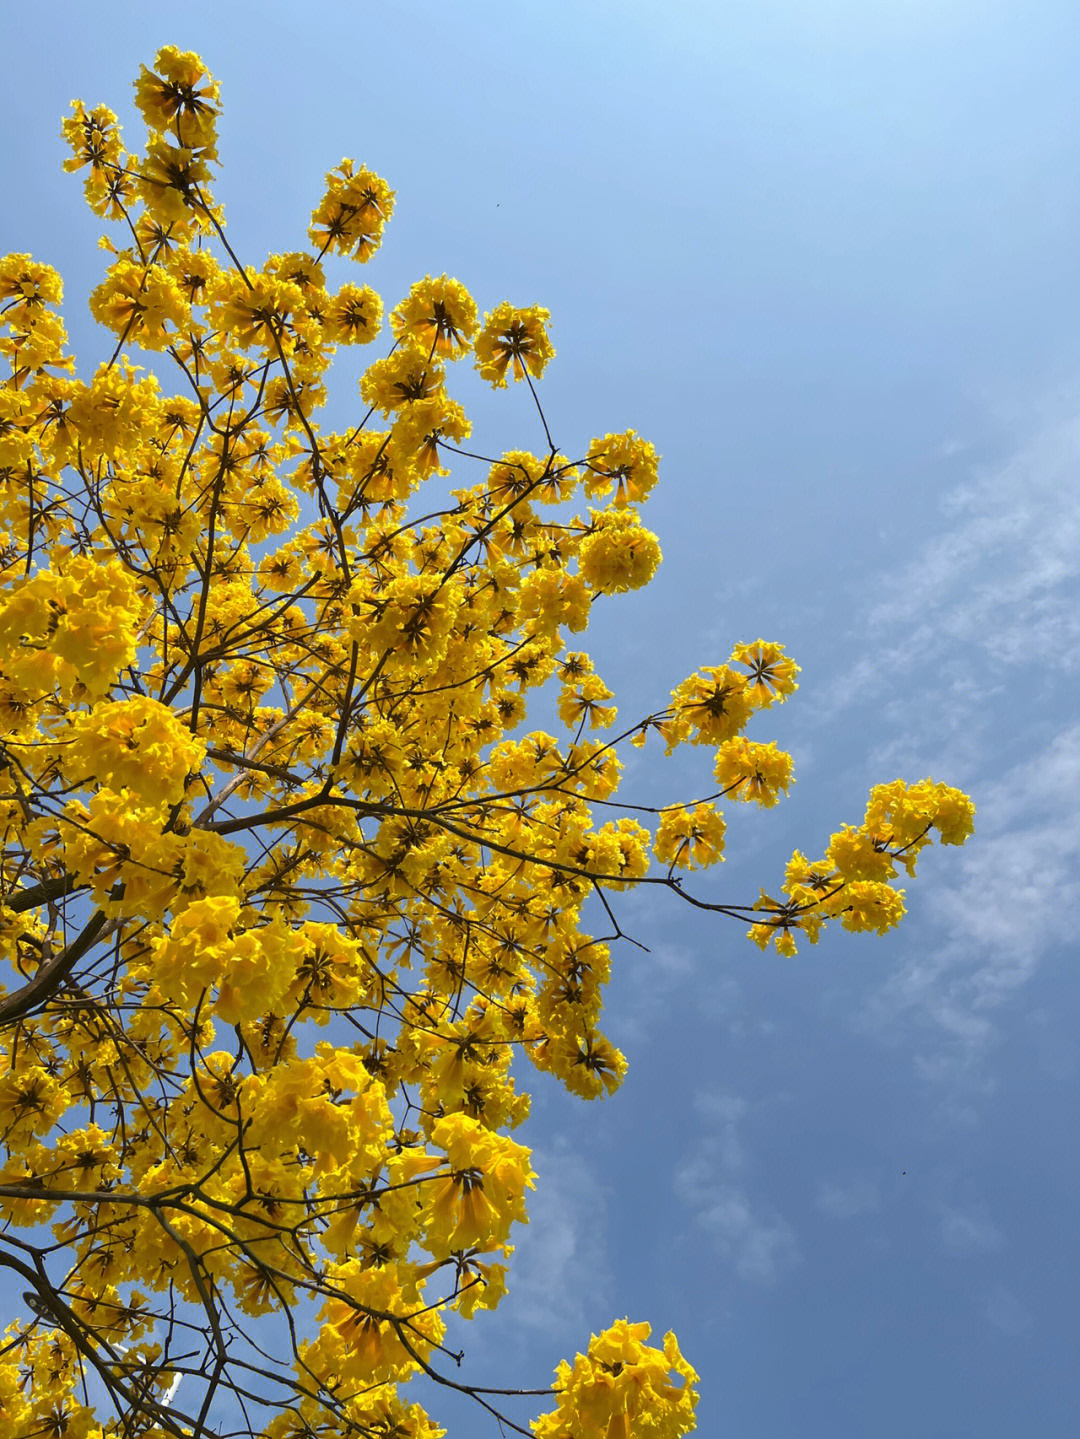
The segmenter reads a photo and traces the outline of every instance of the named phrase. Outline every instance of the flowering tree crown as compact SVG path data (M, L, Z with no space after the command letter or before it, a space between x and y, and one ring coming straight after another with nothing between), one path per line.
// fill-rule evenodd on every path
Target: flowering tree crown
M536 387L553 354L545 308L500 304L484 317L458 280L425 276L389 314L388 347L364 371L355 422L337 433L319 427L325 376L338 345L369 345L385 332L380 296L329 268L372 256L395 207L387 182L347 159L329 173L302 251L271 255L259 269L234 254L213 194L219 90L197 55L166 47L135 84L147 143L129 152L112 111L75 104L63 128L92 211L116 224L90 310L116 341L110 360L81 380L67 351L57 273L22 253L0 260L0 761L3 767L0 955L0 1264L28 1298L0 1349L0 1429L12 1438L201 1435L215 1416L265 1439L443 1433L401 1387L417 1374L465 1389L493 1412L507 1401L446 1372L446 1316L497 1307L533 1175L528 1149L508 1136L528 1112L521 1065L535 1065L587 1099L615 1089L626 1062L599 1027L612 941L622 935L609 895L639 885L744 921L756 943L790 954L829 922L883 933L904 914L896 878L932 839L959 844L971 830L971 802L935 781L877 786L861 824L840 829L818 861L796 854L776 895L739 905L692 897L681 876L723 860L725 826L718 800L772 806L792 782L791 756L744 731L795 692L797 667L778 644L755 639L682 681L658 711L620 726L612 692L568 637L585 631L593 604L649 582L661 553L638 511L658 480L655 448L634 432L596 436L567 457L552 444ZM553 1410L533 1423L542 1439L683 1434L693 1427L695 1377L672 1336L653 1348L647 1325L618 1321L557 1373ZM618 809L621 747L651 740L714 752L712 794L659 808ZM525 385L535 398L538 442L496 457L465 450L471 424L448 384L468 356L491 386ZM561 735L526 728L527 697L554 685ZM423 485L455 463L474 478L424 510ZM252 1318L281 1317L264 1346Z

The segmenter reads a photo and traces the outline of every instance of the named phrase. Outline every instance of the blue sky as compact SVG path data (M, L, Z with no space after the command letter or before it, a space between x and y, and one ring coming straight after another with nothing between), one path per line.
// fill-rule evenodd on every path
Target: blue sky
M29 250L65 274L69 328L81 361L100 355L84 304L103 262L77 180L60 173L59 120L72 96L125 109L137 67L166 42L198 49L223 83L222 198L234 243L250 258L299 247L325 170L352 154L397 189L396 217L365 277L393 304L425 272L456 274L487 309L503 299L548 306L558 353L541 390L557 443L574 452L593 435L635 427L663 453L662 483L646 509L666 556L654 585L602 611L588 645L627 719L656 707L678 679L756 635L782 641L804 667L799 695L755 732L794 751L799 782L780 811L729 816L729 861L700 886L709 897L744 900L775 881L794 845L816 853L839 822L860 819L869 783L929 773L970 790L980 807L976 838L962 851L927 852L903 928L886 941L837 934L793 961L762 959L736 928L650 897L627 897L623 916L650 953L626 949L616 960L607 1027L632 1062L621 1093L590 1107L541 1087L527 1134L542 1178L500 1318L469 1327L467 1377L534 1385L615 1316L675 1329L702 1378L699 1430L744 1439L1056 1439L1074 1435L1078 1402L1078 1000L1080 437L1079 19L1074 4L803 0L748 5L625 3L180 5L172 19L122 0L106 9L65 3L4 10L4 249ZM538 444L525 396L464 394L488 448ZM626 798L656 803L696 789L703 768L648 753L626 772ZM480 1417L442 1404L453 1434L487 1433ZM332 406L348 414L355 374L345 363Z

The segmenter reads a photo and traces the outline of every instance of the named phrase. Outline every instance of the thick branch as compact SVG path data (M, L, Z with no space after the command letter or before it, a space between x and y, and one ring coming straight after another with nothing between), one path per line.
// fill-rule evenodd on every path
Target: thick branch
M98 909L93 915L77 938L41 967L23 987L0 999L0 1027L15 1023L46 1003L56 992L78 962L103 934L109 921L104 913Z
M54 899L67 896L81 887L73 876L66 875L44 880L34 886L16 890L10 896L4 897L0 901L12 912L21 913Z

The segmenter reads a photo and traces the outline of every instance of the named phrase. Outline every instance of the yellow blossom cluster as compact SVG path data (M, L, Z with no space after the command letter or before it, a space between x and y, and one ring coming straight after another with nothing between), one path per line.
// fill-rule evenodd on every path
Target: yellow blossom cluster
M319 420L336 346L376 341L384 319L381 297L330 268L375 253L395 205L385 180L347 159L330 173L307 232L312 250L273 253L259 266L235 255L213 194L220 91L198 55L165 46L135 84L146 143L129 151L112 110L75 104L62 129L93 213L117 226L89 306L116 349L87 382L75 377L62 320L60 277L24 253L0 259L0 967L0 1227L0 1256L32 1297L0 1347L0 1431L12 1438L193 1433L219 1398L244 1405L251 1433L270 1439L377 1434L439 1439L435 1422L398 1392L416 1374L441 1371L447 1310L466 1318L500 1303L534 1177L528 1150L508 1135L528 1114L528 1065L590 1100L618 1088L627 1061L600 1026L617 929L607 895L649 884L679 903L681 876L724 857L723 797L772 807L792 781L790 756L743 733L757 715L794 694L797 668L779 645L757 639L681 682L658 711L621 728L614 694L568 637L585 631L594 604L649 583L661 556L638 510L658 481L658 455L635 431L492 455L439 506L413 502L428 478L460 467L471 421L448 389L463 358L497 389L521 381L548 436L536 385L553 356L547 309L499 303L484 316L459 280L426 275L389 311L388 346L362 373L355 423L333 432ZM904 911L893 880L931 840L959 844L972 829L970 800L928 780L875 788L863 824L834 834L821 862L794 856L779 901L762 896L752 938L786 952L832 917L848 929L888 929ZM650 1349L647 1325L617 1323L557 1375L557 1410L535 1423L539 1436L676 1436L693 1428L694 1376L672 1337ZM717 791L704 799L614 813L624 747L655 731L667 746L709 745ZM258 1363L240 1316L278 1315L286 1353ZM551 688L560 735L527 728L531 692ZM750 906L710 905L745 922Z
M785 899L776 900L764 892L755 907L771 917L753 926L749 935L763 950L772 942L781 955L796 953L796 934L803 932L812 943L817 942L824 921L838 917L846 930L884 933L896 926L905 915L904 892L893 887L900 866L914 876L918 854L931 843L934 830L942 844L961 845L974 830L974 806L968 797L955 788L928 779L911 785L899 780L872 788L864 822L858 826L845 825L832 837L822 860L811 862L798 850L788 865L782 890Z
M697 1374L682 1357L674 1334L666 1334L662 1351L645 1343L651 1332L649 1324L619 1321L590 1341L586 1355L577 1354L573 1366L561 1361L557 1374L558 1408L533 1424L537 1439L643 1439L676 1439L693 1428Z

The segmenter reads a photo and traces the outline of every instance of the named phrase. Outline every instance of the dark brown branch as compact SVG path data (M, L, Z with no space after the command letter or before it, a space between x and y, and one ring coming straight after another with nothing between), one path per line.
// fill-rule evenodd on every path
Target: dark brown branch
M75 967L101 935L108 921L104 912L97 910L77 938L41 967L25 985L0 1000L0 1027L18 1022L53 997Z

